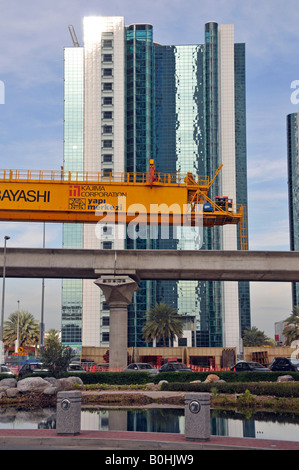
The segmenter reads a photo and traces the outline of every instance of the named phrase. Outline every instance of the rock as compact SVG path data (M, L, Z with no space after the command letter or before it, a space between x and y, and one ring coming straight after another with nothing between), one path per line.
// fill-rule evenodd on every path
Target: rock
M53 387L54 386L56 385L57 379L55 377L44 377L44 381L45 380L50 383Z
M49 383L47 381L40 377L28 377L26 378L21 380L17 383L17 387L20 392L25 393L32 392L39 393L43 392L46 387L49 387Z
M283 375L285 376L280 376L277 378L277 382L290 382L296 380L290 375Z
M168 381L166 380L160 380L158 384L160 386L164 383L168 383Z
M6 391L6 396L9 398L15 398L19 393L19 391L17 387L13 387L15 388L8 388Z
M62 391L75 390L78 388L78 384L79 386L83 385L83 381L78 377L68 377L66 378L62 378L57 380L55 384L55 386L57 389L57 391ZM76 383L77 385L77 386L75 385Z
M67 378L71 380L73 384L82 385L84 385L82 379L80 377L74 376L69 377Z
M217 375L213 374L209 374L204 382L207 383L214 382L218 382L220 379Z
M5 378L0 381L0 389L2 389L2 387L11 388L16 387L17 385L17 380L14 378Z
M57 392L57 388L54 386L50 385L44 389L43 394L46 395L51 396L56 394Z
M193 380L195 381L191 381L190 383L201 383L201 380Z

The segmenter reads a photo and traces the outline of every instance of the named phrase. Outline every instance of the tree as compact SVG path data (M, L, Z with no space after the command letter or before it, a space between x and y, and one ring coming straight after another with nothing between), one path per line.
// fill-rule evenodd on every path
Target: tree
M43 364L44 368L48 369L50 374L56 378L58 378L64 375L71 361L74 356L74 353L71 348L68 347L64 348L54 337L54 340L49 339L46 344L45 348L40 351L40 357Z
M58 343L56 344L60 344L60 342L59 331L54 329L49 329L45 336L45 345L47 348L47 344L52 341Z
M39 326L38 322L34 318L32 314L27 311L23 310L24 311L17 311L10 314L7 321L4 322L3 335L3 341L6 347L9 347L14 345L17 338L17 332L19 327L19 346L32 345L37 345L39 341Z
M290 346L291 345L293 341L299 340L299 306L294 306L294 311L293 309L292 313L285 321L287 324L283 331L284 336L285 334L286 340L285 345Z
M247 328L244 330L243 339L243 344L245 347L256 346L261 346L268 345L271 341L271 339L267 337L263 331L258 330L258 328L254 326L251 328Z
M181 338L183 334L183 323L181 318L178 314L174 308L162 302L162 303L156 305L150 309L147 313L147 318L146 323L142 330L144 334L145 341L149 342L154 339L163 341L163 345L166 346L168 342L176 337Z

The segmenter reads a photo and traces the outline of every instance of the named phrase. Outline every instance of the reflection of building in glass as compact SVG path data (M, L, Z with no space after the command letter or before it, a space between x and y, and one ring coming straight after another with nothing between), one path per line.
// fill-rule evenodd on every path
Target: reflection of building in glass
M245 85L245 44L233 44L233 25L218 26L216 22L206 24L205 45L171 46L156 45L155 50L156 82L156 162L159 171L185 172L190 171L212 177L220 164L225 164L212 187L211 197L221 194L229 197L241 204L247 205ZM171 302L181 315L194 314L196 319L196 335L192 345L207 346L237 345L240 337L240 331L250 325L249 283L193 282L188 281L172 282L159 282L156 288L158 299ZM236 227L204 229L202 249L240 249L240 234ZM158 241L158 248L195 249L196 237L193 241L189 234L182 232L179 239L172 241Z
M64 171L83 171L83 63L83 48L75 47L65 48L64 55L64 73L65 77L64 88ZM82 280L68 279L62 280L62 343L80 346L81 342L82 316ZM70 248L79 249L83 247L83 224L63 224L63 248Z
M288 182L289 204L289 214L290 236L290 247L291 251L299 251L299 140L298 124L299 122L299 114L295 113L287 115L287 147L288 169ZM299 283L292 283L292 300L293 306L299 306Z
M245 70L245 44L234 44L233 25L218 26L214 21L205 25L205 44L182 46L164 46L153 42L153 27L147 24L125 26L123 17L86 17L83 24L84 46L65 48L65 136L64 171L82 170L110 172L144 172L149 170L149 158L154 157L158 171L170 173L191 172L212 177L222 162L223 168L212 187L210 197L225 195L242 204L247 205L246 161ZM193 346L239 346L241 330L250 325L249 284L232 282L165 281L161 282L143 281L129 308L128 327L128 346L144 346L142 330L147 309L157 302L163 301L174 306L184 318L190 318L195 326L185 330L184 341ZM86 224L72 224L64 226L64 247L74 248L133 249L197 249L202 245L202 249L240 249L239 230L234 226L221 228L205 229L201 241L195 229L170 230L172 238L164 240L162 230L158 228L158 238L151 239L149 229L144 229L146 237L133 239L116 236L116 226L101 226L95 237L95 226ZM101 292L90 280L74 281L64 280L63 285L62 318L62 342L70 344L79 343L82 314L82 341L85 346L109 346L109 309ZM73 194L73 204L80 204L77 195Z

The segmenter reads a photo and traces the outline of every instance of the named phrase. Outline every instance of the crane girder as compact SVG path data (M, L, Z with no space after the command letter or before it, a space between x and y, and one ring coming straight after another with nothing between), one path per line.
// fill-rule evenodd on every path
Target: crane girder
M243 216L242 207L237 208L228 202L220 205L210 199L207 194L212 183L208 177L190 174L185 175L178 174L157 173L152 160L149 173L128 173L112 174L104 170L100 173L82 172L55 171L13 170L0 170L0 220L61 222L96 223L122 223L126 224L134 221L139 224L198 225L209 227L217 225L238 224ZM208 202L210 209L205 212L205 206ZM220 167L215 175L219 173Z

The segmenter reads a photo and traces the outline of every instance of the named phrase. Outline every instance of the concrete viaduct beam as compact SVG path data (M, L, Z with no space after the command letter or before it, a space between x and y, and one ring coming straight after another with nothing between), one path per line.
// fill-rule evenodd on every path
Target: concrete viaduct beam
M145 280L209 280L232 281L256 281L299 282L299 252L232 251L144 250L92 250L52 249L8 248L6 262L6 277L23 278L75 278L96 279L103 275L127 275L136 281ZM0 277L3 272L3 249L0 249Z

